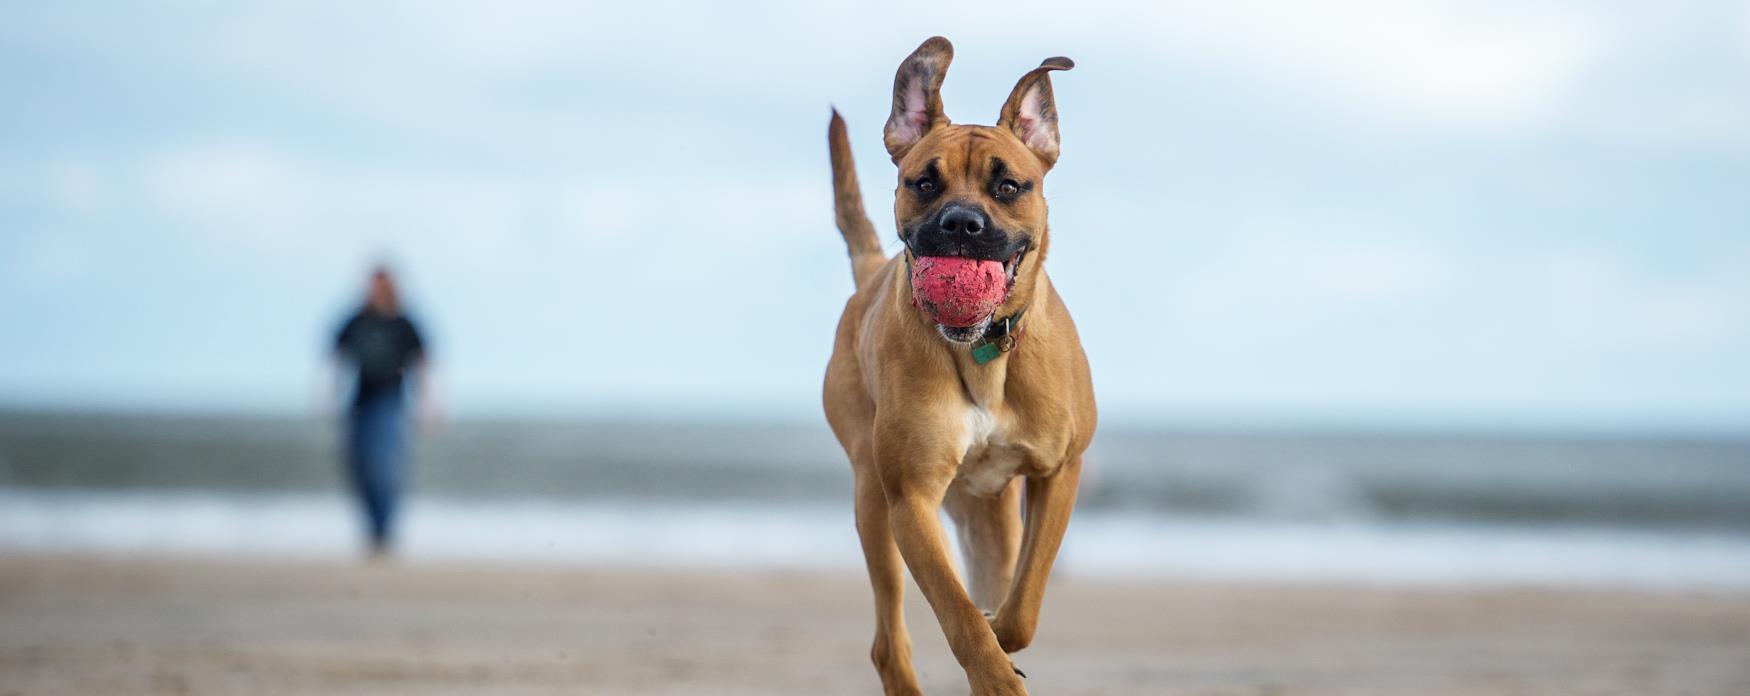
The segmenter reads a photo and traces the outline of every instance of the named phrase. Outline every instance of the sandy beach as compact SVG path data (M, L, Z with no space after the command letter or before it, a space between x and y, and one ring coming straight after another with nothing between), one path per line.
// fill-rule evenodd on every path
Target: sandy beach
M790 571L713 571L482 566L418 563L373 566L336 562L169 558L127 559L12 554L0 560L0 694L453 694L874 694L880 692L865 657L870 629L867 589L855 574ZM1016 658L1035 694L1750 694L1750 596L1534 589L1445 589L1106 581L1062 576L1053 584L1038 641ZM966 694L967 688L914 588L910 613L920 674L929 693Z

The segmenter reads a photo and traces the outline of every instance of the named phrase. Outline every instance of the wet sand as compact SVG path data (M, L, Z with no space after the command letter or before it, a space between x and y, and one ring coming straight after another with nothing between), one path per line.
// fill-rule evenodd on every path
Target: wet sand
M10 554L0 558L0 694L879 694L866 657L871 630L868 589L855 574L790 571L711 571L474 566L421 563L368 566L336 562L191 559L113 559ZM1471 694L1750 695L1750 595L1101 581L1061 576L1049 591L1039 638L1016 657L1034 694L1334 695ZM914 588L909 614L920 676L930 694L967 694L967 687Z

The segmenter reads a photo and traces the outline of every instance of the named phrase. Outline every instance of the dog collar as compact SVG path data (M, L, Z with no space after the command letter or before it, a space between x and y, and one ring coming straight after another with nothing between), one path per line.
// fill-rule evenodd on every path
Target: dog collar
M976 364L983 365L1014 349L1024 333L1024 328L1019 326L1020 320L1028 308L1024 306L1013 314L1001 319L994 319L977 344L972 349L971 354Z

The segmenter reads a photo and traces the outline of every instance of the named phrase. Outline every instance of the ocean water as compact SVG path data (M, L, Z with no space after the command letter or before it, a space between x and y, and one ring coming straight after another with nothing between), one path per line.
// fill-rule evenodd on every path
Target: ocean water
M1750 440L1641 437L1177 431L1105 429L1089 454L1087 476L1060 566L1063 574L1273 581L1578 585L1750 590ZM859 568L848 467L824 425L525 422L463 422L417 439L414 490L404 523L405 554L414 558L582 564L731 567ZM0 550L89 551L117 554L196 553L323 557L355 554L358 520L341 486L335 426L310 419L11 413L0 415Z

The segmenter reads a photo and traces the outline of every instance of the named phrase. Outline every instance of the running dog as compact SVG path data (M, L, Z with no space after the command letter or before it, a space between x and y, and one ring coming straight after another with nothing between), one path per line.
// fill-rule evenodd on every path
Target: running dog
M864 210L844 123L835 109L828 129L837 222L848 246L857 288L842 313L824 383L825 414L854 469L856 523L875 599L876 627L871 657L887 694L919 694L902 605L904 568L909 567L977 696L1026 693L1022 674L1008 658L1034 638L1045 587L1074 505L1084 454L1097 424L1089 368L1070 314L1043 268L1050 247L1043 179L1059 156L1058 120L1049 74L1074 67L1069 58L1049 58L1019 79L993 127L951 124L938 94L954 52L948 40L935 36L918 47L898 68L883 140L899 172L894 211L903 251L889 259ZM945 506L958 532L967 574L964 585L957 574L938 514Z

